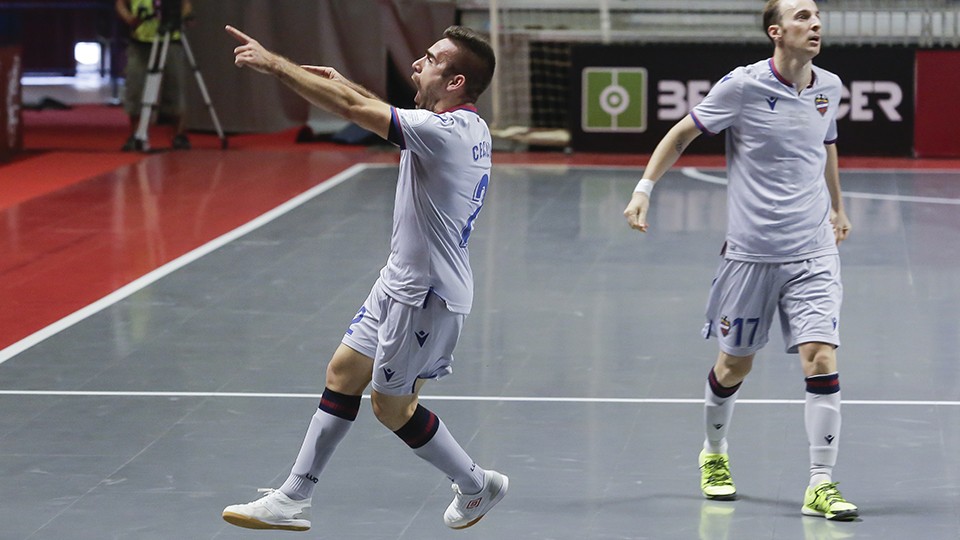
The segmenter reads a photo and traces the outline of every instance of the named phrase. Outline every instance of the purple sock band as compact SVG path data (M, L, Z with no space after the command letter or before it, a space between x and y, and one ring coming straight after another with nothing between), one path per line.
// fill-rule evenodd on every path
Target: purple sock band
M358 414L361 400L361 396L352 396L335 392L325 387L320 402L319 409L334 416L350 421L354 421Z
M436 433L439 428L440 420L435 414L420 405L418 405L413 415L408 422L395 432L410 448L415 449L419 448L428 443Z
M817 375L805 378L806 384L806 391L810 393L825 395L836 393L840 391L839 378L838 372L824 375Z
M720 384L716 377L714 370L712 368L708 376L708 380L710 388L714 395L720 398L728 398L738 391L742 383L738 383L732 387L725 387Z

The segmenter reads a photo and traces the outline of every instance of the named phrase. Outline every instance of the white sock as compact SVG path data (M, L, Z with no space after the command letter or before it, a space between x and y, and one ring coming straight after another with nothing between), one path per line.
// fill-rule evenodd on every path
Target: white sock
M704 443L704 450L709 454L724 454L728 452L727 435L740 385L739 383L733 387L723 387L717 380L715 374L711 369L705 389L705 404L704 409L705 431L706 435Z
M439 417L420 405L418 405L413 417L395 433L411 447L416 455L433 465L448 476L460 489L461 493L468 494L478 493L483 487L484 477L484 470L478 466L455 440Z
M837 461L841 424L841 415L840 411L841 399L837 373L807 377L807 391L805 397L805 424L809 442L810 466L810 487L832 481L832 472Z
M478 466L462 448L449 432L444 423L440 421L439 429L432 439L420 448L414 450L415 454L429 462L442 471L459 487L461 493L468 494L478 493L483 488L484 478L484 469Z
M299 500L310 498L318 482L321 472L337 447L352 426L359 407L360 396L347 396L325 389L320 407L312 417L298 455L289 475L279 490L292 499Z

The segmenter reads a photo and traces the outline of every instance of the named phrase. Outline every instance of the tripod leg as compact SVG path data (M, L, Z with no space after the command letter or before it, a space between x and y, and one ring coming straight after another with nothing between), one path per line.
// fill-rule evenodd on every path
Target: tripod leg
M227 139L222 129L204 81L197 65L185 33L181 33L181 41L189 66L193 72L205 104L207 106L216 131L221 142L221 148L227 148Z
M158 101L164 67L169 47L170 33L162 33L163 42L161 46L159 35L154 38L148 64L148 69L143 92L141 113L135 137L143 151L149 151L149 145L148 130L153 114L158 109Z

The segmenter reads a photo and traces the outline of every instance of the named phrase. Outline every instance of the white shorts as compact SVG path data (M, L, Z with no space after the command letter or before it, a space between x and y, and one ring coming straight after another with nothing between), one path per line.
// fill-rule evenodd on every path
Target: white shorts
M828 255L807 260L787 263L755 263L723 259L711 288L706 310L706 324L703 330L703 337L717 336L721 351L734 356L747 356L761 349L768 342L768 334L775 310L779 309L781 327L787 353L796 353L801 343L820 342L839 347L839 320L842 297L839 255Z
M443 300L433 293L429 293L423 306L411 306L400 302L388 295L378 278L364 303L350 324L343 338L342 343L374 360L372 386L377 392L390 395L413 395L417 379L437 379L452 373L453 351L459 339L465 316L448 310Z

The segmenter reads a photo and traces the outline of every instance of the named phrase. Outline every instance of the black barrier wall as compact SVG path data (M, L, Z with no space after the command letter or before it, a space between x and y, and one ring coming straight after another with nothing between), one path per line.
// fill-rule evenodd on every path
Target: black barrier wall
M713 84L737 66L750 64L771 56L770 46L721 45L615 45L581 44L571 49L571 146L576 151L650 153L665 133L705 96ZM828 47L814 60L815 64L839 75L845 86L840 112L838 148L842 154L904 156L912 154L914 125L914 49L879 47ZM724 153L724 137L701 137L688 148L687 153Z

